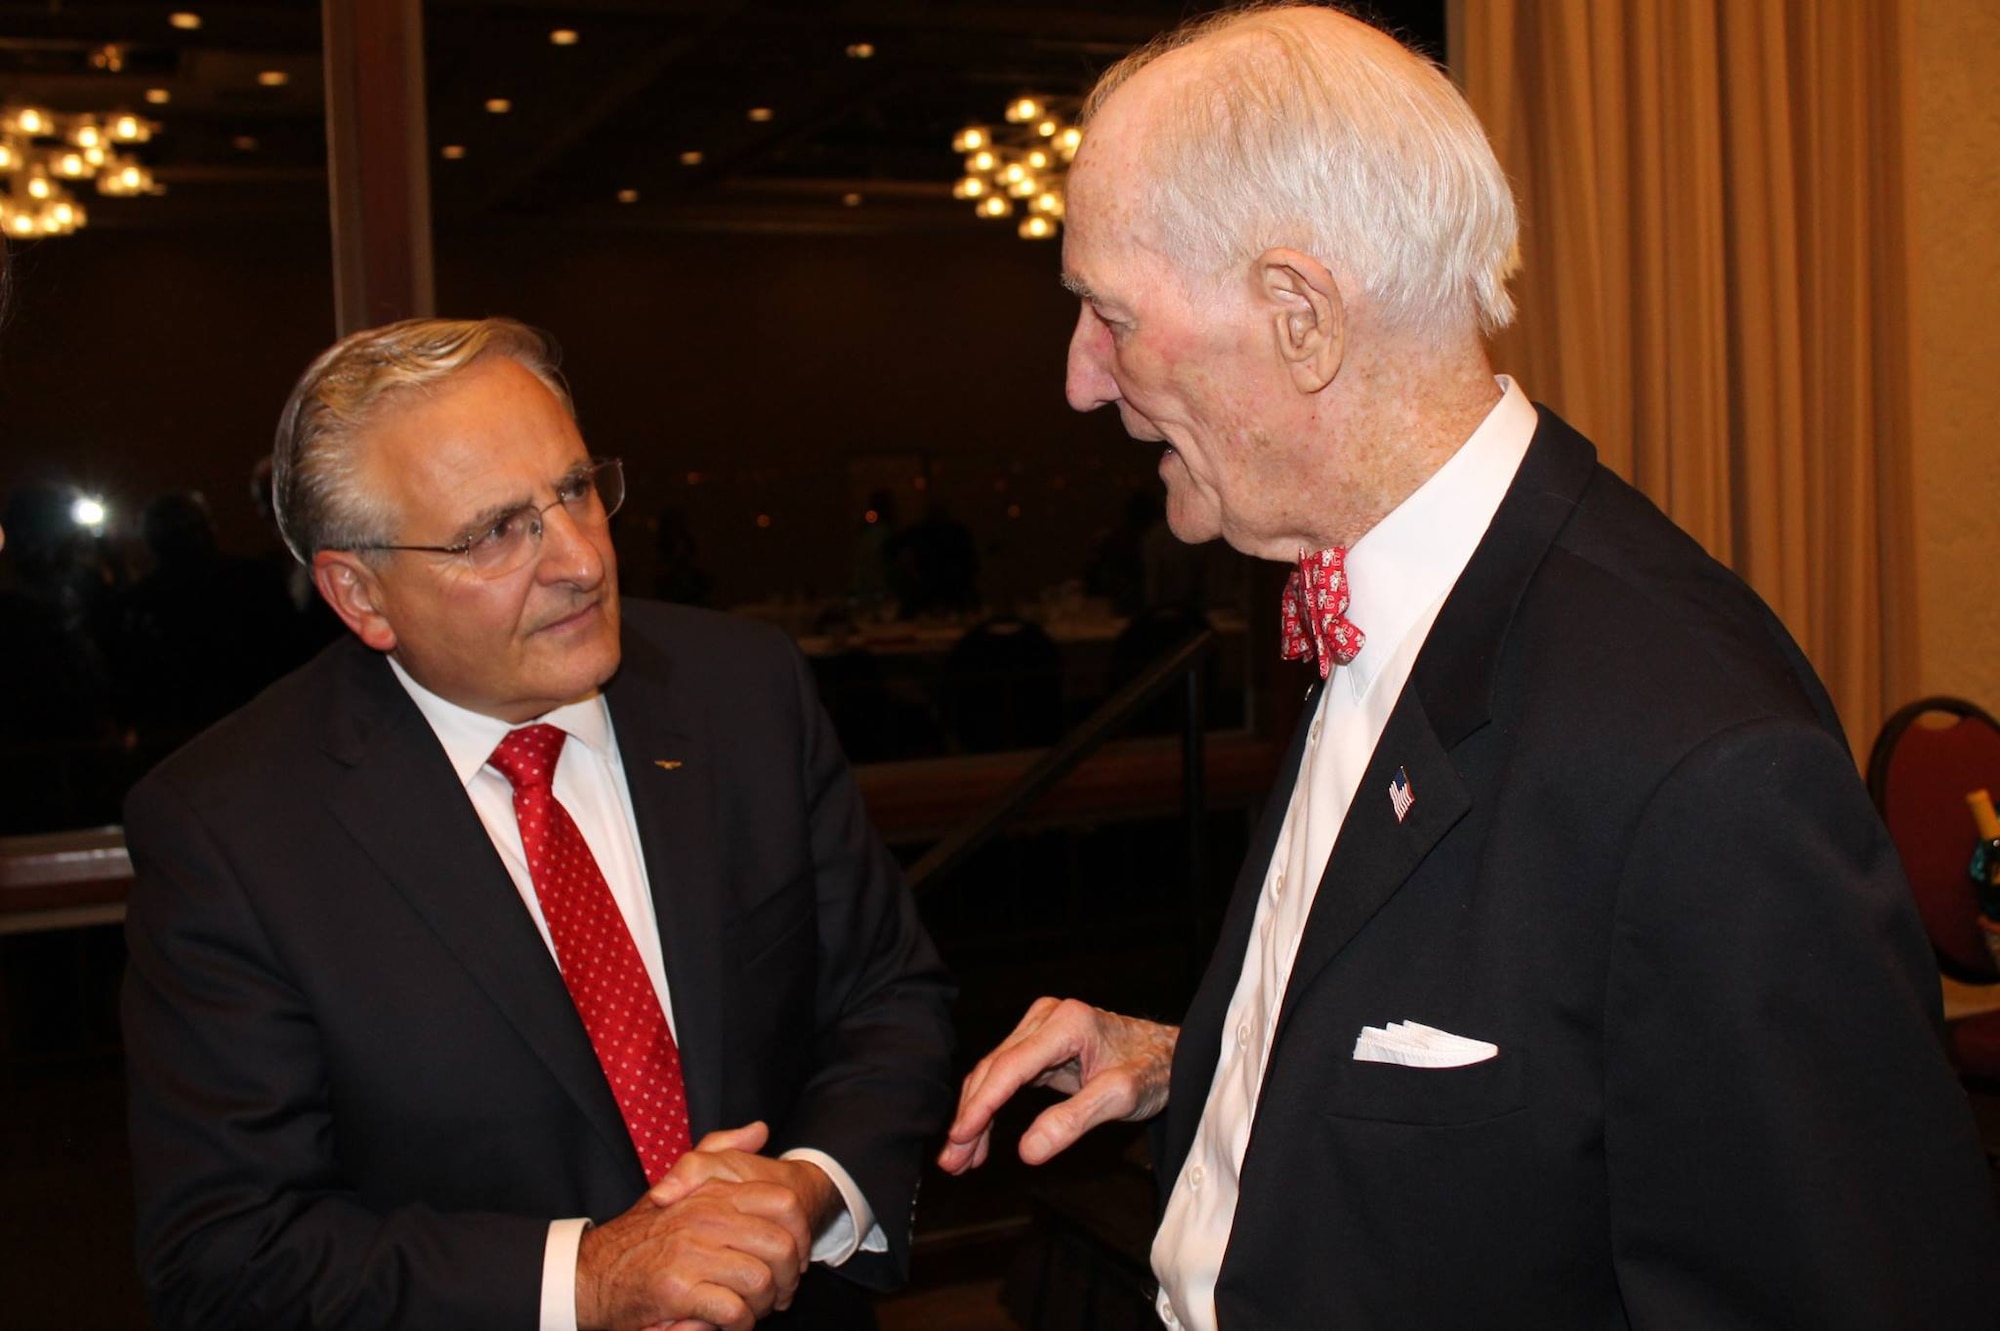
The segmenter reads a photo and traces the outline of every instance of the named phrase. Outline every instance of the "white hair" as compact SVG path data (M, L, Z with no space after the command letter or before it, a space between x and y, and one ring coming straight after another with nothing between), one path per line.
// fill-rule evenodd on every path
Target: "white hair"
M319 550L356 549L389 541L389 516L380 500L361 493L355 483L354 438L387 399L415 392L445 380L487 356L498 355L514 360L546 385L573 418L573 402L558 370L559 351L549 335L512 319L495 317L479 320L411 319L351 334L317 357L294 387L281 415L273 453L272 498L279 529L294 557L307 564Z
M1169 110L1146 141L1147 199L1161 245L1183 273L1211 278L1275 245L1300 249L1352 279L1391 324L1443 333L1476 325L1490 335L1511 323L1514 305L1505 285L1519 265L1515 200L1478 120L1443 70L1380 33L1332 30L1365 24L1320 5L1266 3L1223 11L1166 33L1108 70L1091 94L1082 114L1085 125L1126 81L1156 60L1199 43L1208 62L1199 77L1180 80L1169 92Z

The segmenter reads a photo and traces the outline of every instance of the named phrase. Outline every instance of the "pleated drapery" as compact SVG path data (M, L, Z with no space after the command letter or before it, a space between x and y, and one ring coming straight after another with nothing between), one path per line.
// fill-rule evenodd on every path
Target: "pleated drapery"
M1524 272L1515 285L1521 318L1495 345L1496 363L1596 441L1608 465L1632 481L1772 603L1826 680L1857 750L1914 683L1914 552L1911 545L1911 415L1904 170L1904 62L1910 49L1907 12L1896 0L1460 0L1453 11L1453 63L1522 202Z

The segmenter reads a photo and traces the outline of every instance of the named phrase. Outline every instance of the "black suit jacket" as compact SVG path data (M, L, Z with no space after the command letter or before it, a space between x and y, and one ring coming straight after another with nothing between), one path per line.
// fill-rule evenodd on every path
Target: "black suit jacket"
M1754 594L1597 462L1590 444L1545 410L1532 446L1491 526L1439 615L1382 735L1327 863L1282 1003L1215 1298L1227 1330L1468 1331L1473 1328L1994 1328L2000 1321L1992 1195L1965 1103L1941 1056L1938 981L1890 843L1867 801L1827 697L1787 633ZM1224 1021L1302 747L1296 738L1177 1046L1170 1104L1156 1142L1164 1201L1188 1155L1222 1045ZM1354 1061L1361 1028L1409 1019L1499 1045L1497 1059L1444 1071ZM1397 769L1406 769L1416 802L1399 823L1388 794Z
M160 766L128 798L127 834L137 873L126 926L131 955L125 1000L140 1263L157 1318L167 1327L534 1328L548 1221L563 1216L613 1217L645 1189L640 1165L561 976L433 733L381 658L347 639ZM773 1126L772 1152L809 1144L838 1159L868 1197L892 1249L809 1275L790 1322L822 1326L869 1320L861 1285L890 1286L904 1271L921 1154L948 1112L949 986L894 864L875 836L801 658L775 629L700 611L626 603L623 664L607 691L660 924L694 1135L760 1118Z

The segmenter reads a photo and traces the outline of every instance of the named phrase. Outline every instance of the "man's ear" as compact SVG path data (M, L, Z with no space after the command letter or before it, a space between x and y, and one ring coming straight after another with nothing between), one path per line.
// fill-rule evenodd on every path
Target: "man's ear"
M1293 249L1278 247L1265 251L1253 264L1258 297L1269 314L1276 348L1301 393L1314 394L1327 386L1337 374L1344 356L1345 305L1332 271L1311 256Z
M383 607L379 575L363 556L349 551L321 550L314 555L311 568L312 577L320 594L351 631L371 648L385 653L393 650L397 643L396 635Z

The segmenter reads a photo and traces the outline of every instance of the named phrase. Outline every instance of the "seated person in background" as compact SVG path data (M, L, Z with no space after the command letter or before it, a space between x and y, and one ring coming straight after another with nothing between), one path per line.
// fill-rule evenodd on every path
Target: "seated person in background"
M1316 6L1227 11L1126 59L1100 82L1068 184L1063 276L1084 302L1069 350L1068 398L1079 410L1115 403L1129 433L1158 447L1173 532L1294 566L1287 653L1316 661L1319 679L1227 913L1214 957L1179 1028L1045 998L967 1080L942 1164L958 1172L986 1157L995 1109L1029 1081L1069 1092L1022 1136L1021 1156L1039 1163L1108 1119L1152 1118L1162 1218L1151 1252L1162 1322L1194 1331L1608 1331L1612 1328L1993 1331L2000 1290L1991 1180L1940 1045L1938 980L1892 846L1870 806L1825 690L1769 608L1598 460L1590 443L1492 369L1481 333L1507 323L1516 220L1508 186L1472 113L1443 73L1361 22Z
M1145 543L1148 531L1161 522L1163 509L1158 494L1150 489L1129 493L1116 523L1098 535L1084 577L1084 588L1087 595L1106 598L1115 616L1131 617L1154 603L1148 599Z
M126 816L134 867L125 1004L139 1260L155 1319L164 1328L627 1328L694 1320L720 1328L872 1326L868 1294L902 1278L921 1154L948 1109L949 985L894 864L873 833L799 655L777 630L708 612L619 601L608 519L624 494L620 463L587 454L546 339L521 324L413 320L347 337L306 370L277 432L275 485L285 537L352 634L179 752L132 791Z
M154 565L125 591L113 662L117 688L125 713L144 741L173 746L242 705L296 662L288 659L293 619L283 583L269 566L221 552L205 499L197 491L177 490L154 497L143 510L141 528Z
M978 586L979 563L976 543L970 529L952 515L944 499L932 499L921 521L890 536L884 546L884 558L894 571L890 576L904 589L900 609L902 619L969 612L980 605Z
M700 552L687 512L674 506L660 510L655 523L656 566L654 580L654 592L657 599L675 604L705 606L710 604L714 581L702 565Z

